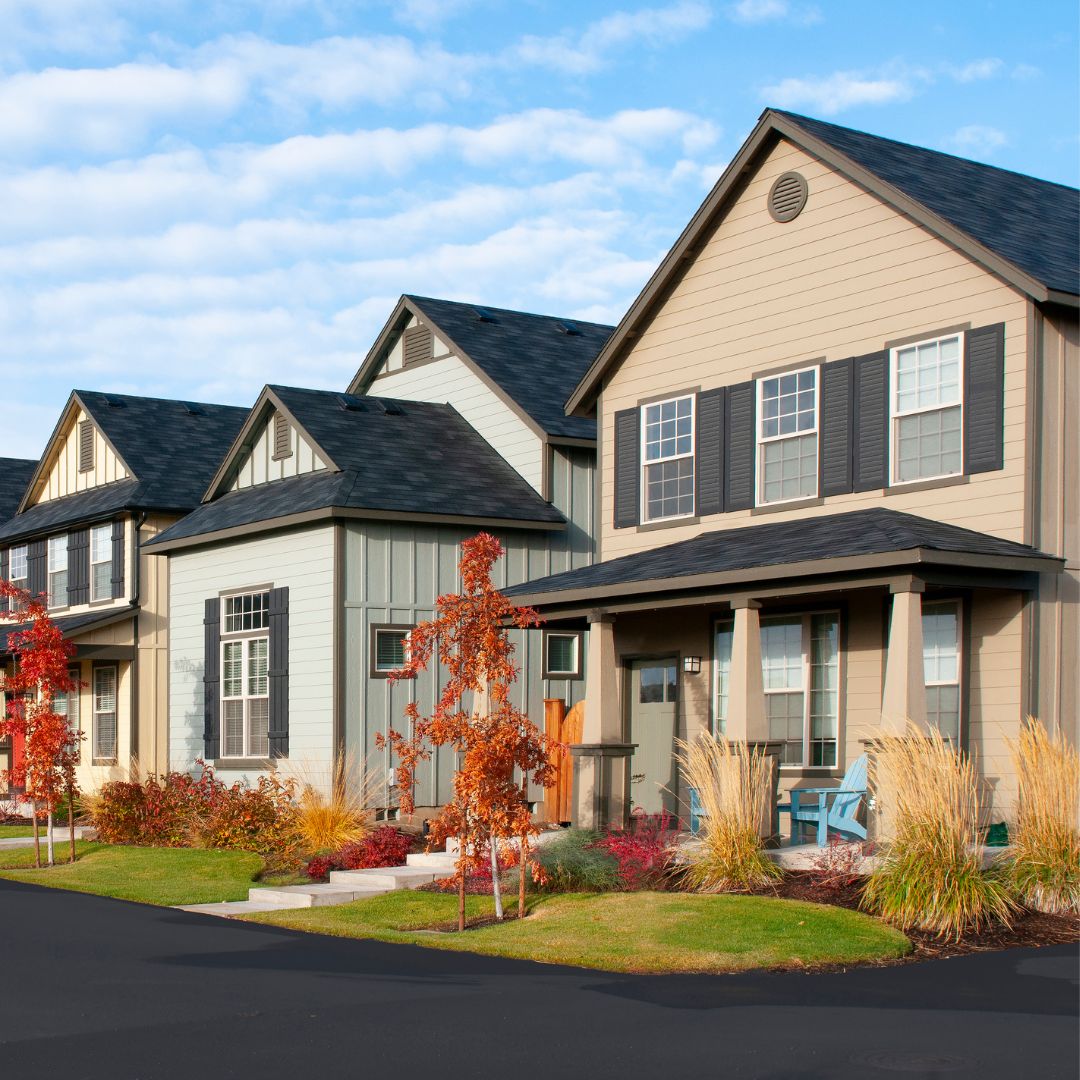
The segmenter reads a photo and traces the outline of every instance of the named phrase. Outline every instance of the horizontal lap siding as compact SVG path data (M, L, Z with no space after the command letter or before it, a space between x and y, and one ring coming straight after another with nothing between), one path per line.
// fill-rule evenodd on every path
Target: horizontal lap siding
M616 411L637 405L638 399L699 384L703 389L740 382L761 371L822 357L829 361L879 351L888 340L960 324L1006 323L1005 390L1005 469L974 476L964 489L947 488L881 496L881 489L829 497L821 507L774 513L768 521L884 505L1020 541L1024 540L1024 441L1026 406L1026 303L1016 292L866 192L790 145L781 144L773 151L611 378L602 397L604 446L600 525L605 559L685 539L704 531L757 523L747 510L708 516L700 524L640 533L633 529L614 529L612 430ZM773 223L764 204L773 179L787 169L798 169L808 179L810 194L806 210L790 224Z

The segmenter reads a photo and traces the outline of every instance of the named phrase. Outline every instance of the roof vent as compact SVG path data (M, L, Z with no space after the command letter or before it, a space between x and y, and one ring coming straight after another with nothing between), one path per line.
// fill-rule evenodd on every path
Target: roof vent
M779 176L770 189L767 202L769 213L775 221L782 223L789 222L799 215L806 203L808 195L808 187L805 179L799 172L789 171Z
M366 411L366 407L362 398L350 394L338 394L337 401L341 409L346 411L359 412Z
M569 336L582 336L582 332L576 324L567 320L557 322L557 328L560 332Z
M474 306L473 309L476 314L480 322L496 323L498 321L492 313L484 307Z
M109 394L105 394L104 397L108 406L115 408L121 408L125 407L125 403L123 399L115 395Z
M385 415L397 416L404 415L404 410L394 401L386 399L376 399L379 407Z
M186 402L186 401L181 404L189 416L207 416L206 412L202 405L192 402Z

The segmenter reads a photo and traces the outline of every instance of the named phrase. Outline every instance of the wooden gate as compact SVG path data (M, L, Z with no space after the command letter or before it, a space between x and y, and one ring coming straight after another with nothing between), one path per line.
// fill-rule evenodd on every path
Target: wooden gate
M563 699L545 699L545 733L548 739L563 745L553 750L551 759L556 771L557 778L555 786L548 789L545 798L545 815L549 821L560 824L568 824L572 821L573 799L573 780L572 759L568 751L568 746L581 742L584 716L584 700L567 710Z

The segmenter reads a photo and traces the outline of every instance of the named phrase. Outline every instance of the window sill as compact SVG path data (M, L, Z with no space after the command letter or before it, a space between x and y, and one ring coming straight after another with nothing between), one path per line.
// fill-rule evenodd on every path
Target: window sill
M639 533L657 531L665 529L683 526L692 526L700 523L700 517L696 515L684 517L672 518L644 523L637 525L636 530Z
M824 505L825 500L821 497L808 498L774 503L762 504L751 509L751 516L758 516Z
M276 759L264 758L220 758L214 760L212 764L216 770L272 770Z
M882 490L882 494L887 497L919 492L939 488L946 488L970 483L970 477L966 473L950 476L895 484Z
M92 766L99 767L115 767L118 763L117 758L113 757L114 758L93 758L91 762Z

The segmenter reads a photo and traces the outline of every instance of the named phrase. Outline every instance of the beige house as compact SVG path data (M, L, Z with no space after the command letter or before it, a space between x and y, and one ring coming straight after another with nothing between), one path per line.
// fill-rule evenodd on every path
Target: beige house
M993 794L995 818L1009 815L1016 790L1007 744L1028 713L1077 735L1080 677L1080 358L1078 350L1078 192L1070 188L769 109L631 308L568 402L568 413L598 418L600 457L598 563L512 589L518 601L537 605L552 626L590 628L584 745L577 747L579 821L619 819L628 808L684 810L671 741L706 730L771 746L784 788L834 784L871 737L908 719L938 729L974 754Z
M143 544L193 509L245 418L244 408L79 391L71 396L14 513L0 527L0 575L35 594L46 594L51 614L75 647L71 668L82 688L56 704L84 734L78 783L89 791L109 780L126 778L137 761L144 773L167 768L168 604L168 563L143 552ZM18 627L0 621L0 663L11 663L7 637Z

